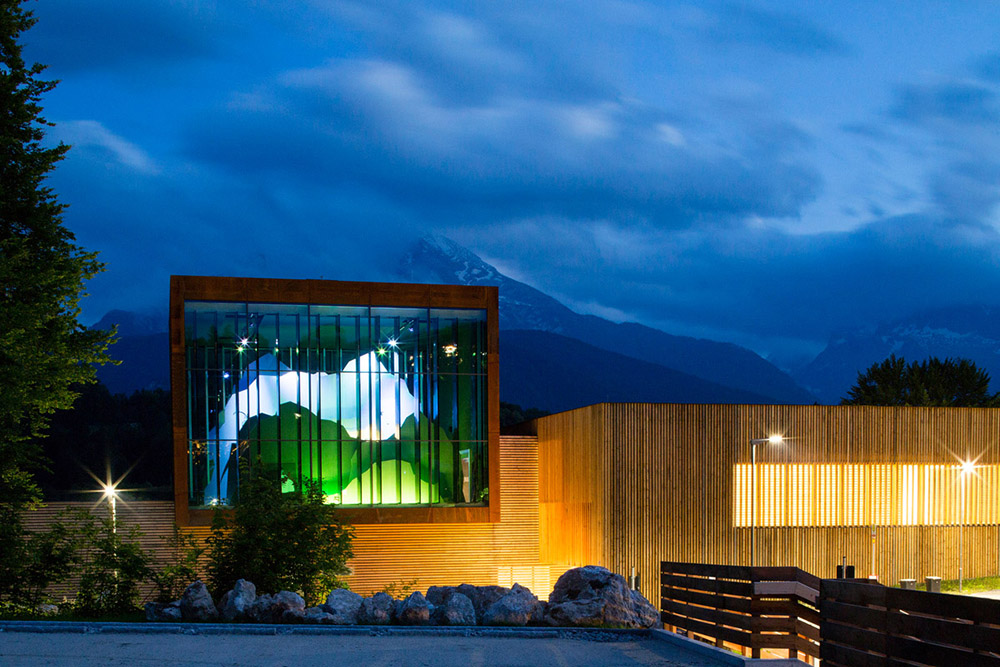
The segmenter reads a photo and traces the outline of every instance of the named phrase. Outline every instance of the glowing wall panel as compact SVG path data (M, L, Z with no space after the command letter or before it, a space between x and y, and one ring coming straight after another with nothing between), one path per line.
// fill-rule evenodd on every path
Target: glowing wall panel
M960 466L937 464L758 464L757 469L756 525L762 527L933 525L1000 525L1000 465L977 466L972 472L964 472ZM753 475L751 464L738 464L734 466L733 521L736 527L751 526Z
M226 503L238 493L241 467L259 465L287 490L301 488L309 479L319 483L329 502L350 506L483 504L488 498L486 380L486 310L476 309L404 308L234 302L185 301L184 307L188 433L188 503L194 508Z

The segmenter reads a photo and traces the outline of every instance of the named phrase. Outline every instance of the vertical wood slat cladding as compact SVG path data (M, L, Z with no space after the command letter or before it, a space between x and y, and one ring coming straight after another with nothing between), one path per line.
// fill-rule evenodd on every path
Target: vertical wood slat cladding
M538 467L536 438L532 436L501 436L499 450L499 478L504 490L499 503L500 521L493 523L368 524L355 526L354 558L349 564L354 573L346 578L352 590L367 596L392 583L416 581L414 590L426 591L428 586L467 583L482 585L496 584L512 577L543 597L548 593L549 571L539 572L539 542ZM120 501L117 506L119 532L137 524L142 531L141 546L155 555L154 565L166 564L165 540L172 535L174 523L174 503L167 501ZM64 509L88 509L97 518L109 516L106 501L94 502L55 502L24 515L28 530L41 530L50 525ZM56 598L75 595L75 580L52 588L49 592ZM185 531L203 543L209 532L208 527L185 527Z
M634 566L640 575L642 591L650 600L657 594L655 580L661 560L730 564L749 564L750 528L734 528L734 466L750 464L750 440L781 432L787 439L782 446L758 446L758 464L932 464L955 466L962 460L976 460L979 466L1000 464L1000 410L987 409L814 406L635 404L602 404L538 419L542 560L567 566L598 563L626 576ZM875 528L875 573L883 583L931 575L957 579L959 532L963 534L963 565L966 578L1000 573L1000 526L996 522L977 525L896 525L900 508L889 507L887 518ZM872 527L757 527L757 565L793 565L820 576L833 576L842 556L863 576L872 570ZM979 490L988 480L970 486L969 501L996 502L996 496ZM773 490L762 485L758 466L759 493L778 503ZM899 482L886 475L883 486L892 497ZM943 486L937 497L957 504ZM850 504L853 498L841 497L840 503ZM945 516L959 516L952 507Z

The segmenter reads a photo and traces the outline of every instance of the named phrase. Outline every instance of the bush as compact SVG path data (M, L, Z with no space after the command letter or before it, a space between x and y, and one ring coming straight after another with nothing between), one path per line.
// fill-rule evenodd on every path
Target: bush
M94 615L115 614L135 610L139 604L139 585L151 576L149 556L137 542L141 533L137 526L133 526L123 533L116 531L114 522L110 519L96 520L85 511L80 517L79 531L85 547L80 569L80 581L76 601L77 610L81 613Z
M209 577L216 597L227 591L241 578L252 581L260 593L284 590L300 592L308 605L318 604L325 592L344 585L339 577L349 573L346 563L352 556L353 530L339 521L335 507L325 503L325 497L317 483L308 481L304 488L283 494L277 480L267 478L259 466L242 470L240 492L230 511L217 509L209 538Z
M151 577L157 589L156 601L165 603L179 599L188 585L198 578L197 563L205 548L199 545L192 535L184 532L175 523L172 535L164 538L169 558L168 563L158 570L151 571Z
M43 591L50 585L68 579L80 557L80 537L74 529L63 521L68 517L62 516L47 531L33 532L25 531L19 515L0 526L0 605L9 611L16 609L30 613L49 600Z

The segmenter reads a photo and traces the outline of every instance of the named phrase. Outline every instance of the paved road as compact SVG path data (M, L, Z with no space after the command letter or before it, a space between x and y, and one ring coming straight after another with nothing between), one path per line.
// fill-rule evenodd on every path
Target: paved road
M0 636L0 663L6 667L33 667L38 665L76 667L137 666L205 667L209 666L292 667L343 665L387 665L476 667L482 665L565 667L619 665L676 665L706 667L719 665L663 641L652 639L600 642L576 639L547 638L335 635L276 635L266 636L158 634L154 635L2 632Z

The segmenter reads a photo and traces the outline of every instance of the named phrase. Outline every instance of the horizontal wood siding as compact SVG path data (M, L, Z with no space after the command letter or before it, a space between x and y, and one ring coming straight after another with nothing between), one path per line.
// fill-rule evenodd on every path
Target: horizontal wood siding
M510 568L536 568L539 564L538 465L536 439L531 436L500 436L499 474L503 492L500 502L500 521L495 523L356 525L355 557L351 563L354 572L348 579L351 589L365 595L380 590L387 584L417 580L415 588L424 591L431 585L453 585L465 582L479 585L496 584L500 579L509 577ZM528 570L539 582L548 580L548 573L534 575L534 570ZM538 595L547 595L549 591L532 590Z
M627 577L635 566L644 596L652 600L659 596L657 577L660 560L725 564L750 564L750 527L734 527L734 466L750 464L750 439L781 433L787 439L781 446L758 446L758 471L764 464L937 464L956 467L961 459L975 460L982 466L1000 465L1000 410L990 409L740 405L604 404L538 419L543 560L580 564L582 560L600 564ZM1000 574L1000 524L964 525L875 525L875 573L883 583L932 575L950 579L958 577L960 532L962 539L964 576L973 577ZM870 526L796 527L757 527L757 566L796 566L819 576L832 576L843 555L862 577L872 571L872 530ZM581 498L589 501L593 515L576 504ZM594 488L606 488L605 505ZM558 519L563 521L555 530L547 527ZM944 502L959 502L945 493Z
M499 451L499 475L505 491L500 497L500 521L495 523L457 523L357 525L353 559L349 564L354 573L347 578L351 589L366 596L389 584L416 581L414 588L424 591L431 585L522 583L544 598L549 592L550 570L539 565L537 446L534 436L501 436ZM140 544L154 555L154 564L166 563L165 539L172 535L174 523L174 502L144 501L126 502L120 500L117 505L117 518L120 532L138 524L142 532ZM89 511L99 519L108 516L107 502L50 503L42 509L26 513L26 526L32 530L45 529L64 511L70 509ZM57 598L76 595L75 580L49 590ZM187 527L183 529L203 542L209 533L208 527Z

